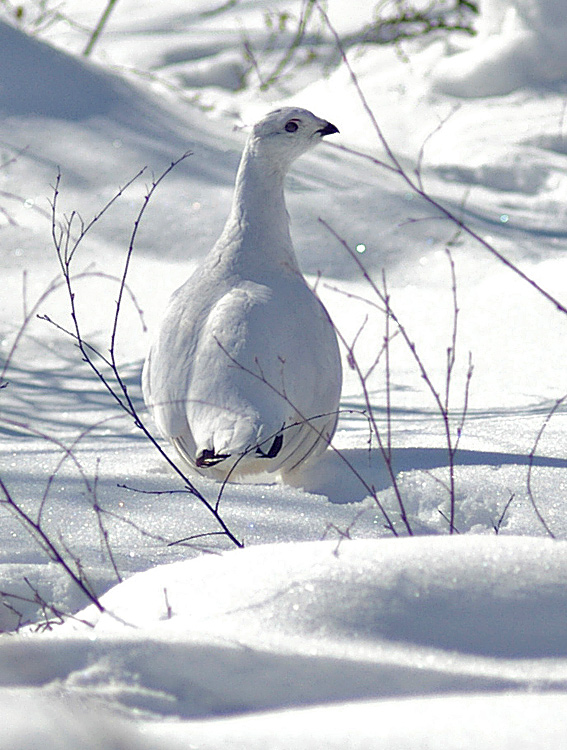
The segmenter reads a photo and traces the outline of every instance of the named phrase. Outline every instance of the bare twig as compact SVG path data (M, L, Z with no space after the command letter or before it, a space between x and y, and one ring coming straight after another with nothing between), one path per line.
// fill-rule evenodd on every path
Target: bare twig
M101 545L109 560L117 580L120 583L123 579L117 565L110 541L109 537L109 533L104 523L102 510L99 504L97 493L100 461L98 457L92 492L93 504L93 510L96 515L101 541Z
M208 501L186 475L180 467L164 450L145 425L132 400L126 383L121 374L116 357L116 340L128 272L140 223L153 194L160 184L178 164L190 156L192 152L187 152L170 164L158 178L153 180L135 220L123 268L110 338L109 353L105 355L85 340L77 310L72 265L77 249L87 233L118 198L145 170L142 170L114 195L96 215L87 223L74 211L62 226L57 222L57 207L62 175L57 175L52 203L52 237L69 297L72 326L70 331L56 323L58 328L72 337L80 351L83 359L119 408L127 414L182 481L187 491L201 502L212 515L226 537L238 547L243 546L227 525L214 503ZM73 237L75 225L79 229L77 237Z
M509 498L504 507L497 521L493 524L493 528L496 534L499 534L506 515L512 503L515 498L515 494L511 493Z
M117 1L118 0L108 0L107 4L97 24L90 37L83 53L85 57L90 54L104 28Z
M534 462L536 453L540 442L546 429L554 415L567 399L567 393L556 401L546 416L537 435L529 455L529 459L527 477L527 490L529 499L536 516L546 532L552 538L556 537L539 509L535 499L532 484Z
M349 351L349 363L355 366L362 387L367 409L378 445L385 462L399 506L401 517L409 533L411 533L396 475L392 462L391 437L391 426L388 415L391 414L389 361L390 321L395 323L398 334L402 337L416 364L421 377L433 398L437 410L442 420L448 453L449 488L450 502L450 533L454 533L455 501L455 459L467 412L472 374L472 360L469 354L469 367L466 375L464 400L454 438L450 398L457 339L458 316L459 312L457 296L455 267L449 248L446 248L450 264L453 307L453 321L450 345L447 350L444 392L438 390L435 386L415 343L410 337L406 327L392 309L384 276L382 288L372 279L359 256L337 232L324 220L320 218L320 222L343 247L355 262L362 275L378 299L387 317L385 340L383 346L386 352L386 389L387 433L385 442L381 435L373 415L373 409L367 386L367 376L363 373L346 341L340 336Z
M342 529L333 523L328 523L321 537L322 541L326 539L331 531L332 532L336 533L338 538L336 546L332 554L337 557L339 556L339 550L341 545L344 540L352 540L351 533L360 518L366 511L365 509L358 511L347 527Z
M173 611L171 606L169 600L168 592L166 587L165 586L163 590L164 594L164 598L166 607L166 619L171 619L173 615Z
M33 519L14 499L7 485L0 476L0 486L4 499L0 499L0 504L5 504L24 525L27 530L32 534L49 559L59 565L87 598L101 613L106 611L96 594L84 576L80 568L73 567L67 561L66 557L40 523Z
M370 121L380 143L387 157L387 163L366 154L357 153L363 158L398 175L406 184L410 190L438 212L440 216L446 218L485 249L493 256L551 303L560 312L567 315L567 307L496 249L491 243L470 227L460 218L436 199L423 188L421 176L421 164L415 177L405 168L394 152L385 136L363 91L359 81L351 65L342 42L328 15L320 2L316 0L318 9L326 25L333 37L338 51L354 86L358 97ZM355 150L348 149L350 153L357 154Z
M350 365L355 372L362 387L367 415L372 435L375 437L378 447L383 458L396 499L401 519L409 536L413 533L405 508L392 458L391 448L388 444L388 438L384 441L376 419L368 387L367 373L364 373L358 360L354 355L352 349L340 331L337 331L337 335L349 352L348 357ZM363 479L363 484L367 490L371 489L370 493L385 517L387 528L394 532L394 525L382 505L378 500L375 488L370 488ZM389 303L384 297L383 302L387 312ZM355 468L347 462L351 470ZM357 478L362 479L356 471Z

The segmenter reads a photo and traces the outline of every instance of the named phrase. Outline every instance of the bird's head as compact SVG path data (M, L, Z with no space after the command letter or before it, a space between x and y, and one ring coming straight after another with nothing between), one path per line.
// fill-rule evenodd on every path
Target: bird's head
M273 111L255 124L249 139L248 146L256 156L268 159L283 169L287 169L291 162L308 150L319 143L324 136L340 132L336 126L326 120L317 117L309 111L301 108L291 107L285 107Z

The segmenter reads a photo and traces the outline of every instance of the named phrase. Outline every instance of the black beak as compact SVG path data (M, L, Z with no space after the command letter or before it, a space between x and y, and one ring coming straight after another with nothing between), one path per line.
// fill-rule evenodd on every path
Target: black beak
M339 129L336 126L329 122L327 122L325 126L317 131L317 132L321 134L321 136L325 136L337 133L339 133Z

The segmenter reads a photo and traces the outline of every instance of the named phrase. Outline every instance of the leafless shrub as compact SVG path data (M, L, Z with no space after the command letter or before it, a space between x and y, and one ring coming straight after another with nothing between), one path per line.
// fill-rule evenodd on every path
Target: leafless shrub
M93 624L87 620L77 617L71 613L63 610L52 603L48 602L40 593L37 587L32 584L28 578L24 577L24 582L30 591L28 596L7 591L0 591L0 603L17 618L17 623L11 632L17 632L27 626L33 626L34 630L39 631L52 630L54 626L62 624L65 620L73 620L92 629ZM42 613L40 622L26 618L22 610L32 605Z
M221 530L200 534L190 538L204 538L212 535L227 538L238 547L243 546L224 521L216 503L208 501L150 433L137 410L117 361L116 342L121 311L128 296L139 315L141 324L145 328L139 305L127 282L128 270L140 221L157 186L178 163L190 155L185 154L169 166L162 175L151 183L135 221L122 273L119 277L90 269L74 273L78 250L88 233L122 194L142 172L116 193L90 221L86 222L75 212L60 219L58 209L61 174L57 176L50 215L53 240L62 275L52 280L32 304L27 299L25 272L23 279L23 316L6 356L0 367L0 389L9 388L13 376L12 367L17 351L33 320L38 318L49 323L74 341L83 361L102 385L118 410L89 427L84 427L78 436L68 444L48 432L37 429L32 423L0 416L1 425L13 431L37 437L45 441L61 453L46 481L42 495L33 502L22 502L9 480L0 474L0 506L12 514L32 537L48 559L58 566L89 601L101 612L105 611L95 587L72 543L45 523L44 513L49 495L64 464L71 461L78 474L96 521L102 552L118 583L122 579L106 520L125 524L135 528L138 533L166 545L172 541L147 531L126 517L104 508L98 497L99 473L98 463L92 478L82 465L77 452L81 441L104 422L126 415L141 431L182 481L182 492L192 494L213 516ZM107 354L86 340L77 307L81 281L95 277L119 284L115 313L109 336L110 343ZM52 295L64 291L69 301L72 326L67 327L38 312ZM36 589L33 599L26 599L24 603L40 605L46 623L53 623L62 614L55 605L49 605ZM3 605L12 611L19 624L23 625L23 614L18 613L17 596L4 591Z
M445 249L450 268L453 315L450 343L447 347L444 383L441 389L435 385L416 344L404 324L393 309L387 285L386 276L383 272L381 287L374 281L366 269L358 253L326 222L319 220L347 252L353 260L378 301L374 306L384 315L385 325L383 342L373 363L367 371L363 371L355 352L358 334L352 343L347 342L343 336L339 334L347 349L349 366L356 371L362 390L370 427L386 466L396 498L401 519L408 533L412 533L411 525L407 515L393 460L392 438L391 364L390 345L393 338L398 335L405 344L413 359L419 374L431 396L443 425L445 444L447 448L448 476L447 490L449 495L450 511L448 521L450 534L455 532L456 489L455 482L456 455L467 416L471 378L473 373L472 358L470 353L463 391L462 404L458 409L453 410L452 397L457 348L459 312L455 266L449 246ZM381 358L385 361L384 373L386 397L386 423L385 436L379 424L368 386L369 378Z
M497 249L494 245L466 223L464 219L430 194L424 183L422 167L426 142L422 146L413 171L406 168L393 151L381 128L347 56L345 43L339 36L321 2L316 0L317 10L334 39L337 50L385 155L385 160L347 147L328 144L329 146L352 154L399 177L411 193L419 197L436 212L438 216L453 225L458 233L466 235L553 305L559 313L567 315L567 307ZM359 257L337 233L325 222L321 221L358 264L362 274L377 296L388 318L392 319L413 355L417 366L436 404L443 421L448 454L450 513L446 519L451 533L455 531L455 458L467 413L472 364L470 357L464 392L464 402L453 432L451 414L449 406L457 340L458 305L457 301L455 268L450 251L448 255L451 268L453 299L453 330L452 341L447 350L446 375L445 387L442 391L435 388L412 341L403 325L392 313L384 279L382 291L368 275ZM535 454L542 434L550 420L567 397L558 400L547 416L537 437L530 455L527 482L528 494L537 517L547 533L553 536L535 501L531 484ZM385 444L378 443L387 466L389 462L388 436ZM510 504L509 502L497 526L498 531ZM364 385L364 376L358 376ZM403 518L403 500L400 506ZM395 494L400 505L399 493Z
M337 49L347 70L358 97L371 124L378 141L385 153L387 160L381 160L371 155L342 146L330 146L350 153L398 176L410 191L435 210L437 215L454 225L458 230L472 239L507 268L522 279L556 308L561 313L567 315L567 307L499 251L495 246L466 223L463 219L428 192L424 184L422 168L423 152L419 156L416 168L413 172L405 168L390 146L364 93L357 76L351 65L343 44L323 7L317 0L317 7L327 26L334 38Z
M233 533L221 515L218 504L207 499L189 478L179 464L169 456L144 422L135 405L117 362L117 336L123 303L127 288L127 277L141 220L158 186L177 165L190 156L189 151L170 164L160 176L153 180L146 193L134 222L120 280L113 321L109 335L108 354L86 340L77 307L75 284L73 269L79 247L88 233L129 186L140 177L144 170L140 172L113 196L89 222L85 222L80 215L75 212L60 218L58 211L58 200L62 175L57 175L52 202L52 236L69 302L72 325L67 328L45 316L41 317L72 338L80 352L83 361L102 385L119 411L126 415L143 434L182 482L184 490L198 500L213 517L220 530L211 534L224 536L236 546L241 547L242 543Z
M89 33L88 29L75 21L62 10L64 3L51 0L31 0L31 2L13 2L13 0L0 0L0 7L11 21L20 24L29 34L39 35L58 23L63 22L84 33Z
M532 484L534 464L535 458L539 444L550 422L554 416L567 399L567 393L562 398L557 399L545 417L536 437L529 455L529 459L527 477L527 491L530 502L538 520L543 527L545 531L551 538L555 538L555 535L541 512L535 498Z

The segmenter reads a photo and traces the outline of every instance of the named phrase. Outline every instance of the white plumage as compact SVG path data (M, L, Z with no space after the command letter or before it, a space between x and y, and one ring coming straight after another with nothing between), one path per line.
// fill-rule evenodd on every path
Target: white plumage
M338 128L304 109L288 107L276 110L257 123L247 141L238 170L232 208L222 234L201 267L172 296L160 330L145 363L142 379L145 401L161 434L173 444L184 461L203 474L221 479L266 472L291 473L303 460L323 452L336 428L342 379L340 357L335 330L321 302L307 285L299 269L289 231L289 222L284 199L284 177L292 161Z

